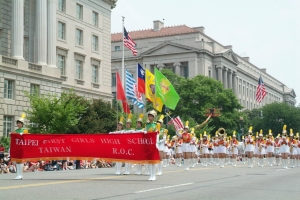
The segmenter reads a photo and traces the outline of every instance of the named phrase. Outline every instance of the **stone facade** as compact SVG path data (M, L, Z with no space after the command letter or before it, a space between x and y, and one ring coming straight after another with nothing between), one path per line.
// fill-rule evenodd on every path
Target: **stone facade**
M267 73L265 69L259 68L249 61L249 57L242 57L238 55L233 51L232 46L225 46L205 34L204 27L191 28L184 25L169 27L163 27L163 23L155 20L153 29L142 30L129 32L130 37L136 42L137 46L138 56L134 57L131 51L125 48L125 66L136 78L136 63L138 62L143 66L153 72L156 65L159 68L170 68L177 74L186 77L192 78L200 74L213 78L222 82L225 88L233 90L242 106L246 109L253 109L275 101L280 102L286 102L291 105L295 105L296 101L295 99L296 95L293 89L289 88L281 82ZM112 76L119 69L121 69L122 61L122 33L112 34ZM261 104L256 102L256 88L261 73L266 88L267 94ZM112 87L112 92L116 91L115 87ZM119 70L121 76L121 70Z
M73 0L20 0L16 1L4 0L0 0L0 113L0 136L7 135L8 130L15 130L15 121L26 109L30 108L28 100L24 94L24 91L42 94L54 93L58 95L65 90L72 89L79 95L92 99L103 99L110 102L112 98L111 85L111 57L110 44L111 9L116 6L116 0L91 0L87 1Z

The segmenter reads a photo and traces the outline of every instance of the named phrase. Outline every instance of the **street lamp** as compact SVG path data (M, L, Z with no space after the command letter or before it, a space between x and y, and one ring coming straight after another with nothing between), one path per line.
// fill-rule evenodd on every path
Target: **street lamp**
M243 117L241 117L239 118L240 126L240 133L242 134L239 134L239 142L240 140L241 142L241 137L240 136L243 135L244 135L244 121Z

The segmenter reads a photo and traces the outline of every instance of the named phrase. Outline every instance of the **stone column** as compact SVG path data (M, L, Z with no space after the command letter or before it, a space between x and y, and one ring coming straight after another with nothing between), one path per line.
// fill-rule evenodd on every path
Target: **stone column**
M218 79L222 84L223 82L223 78L222 67L220 66L217 67L218 75Z
M180 69L181 63L177 62L172 65L175 67L175 74L176 74L180 76L181 76L181 72Z
M232 75L233 76L232 81L233 87L233 91L236 96L238 96L237 89L236 76L236 72L233 72Z
M48 48L48 66L55 67L56 67L56 37L57 33L56 28L56 1L54 0L48 0L48 38L47 42Z
M229 88L228 87L227 73L228 69L224 67L223 71L224 69L224 79L223 84L225 89Z
M36 45L37 59L37 63L41 65L47 65L47 1L43 0L36 0L36 39L37 47Z
M12 19L11 44L11 57L24 60L23 55L24 32L24 1L22 0L16 0L12 1Z
M228 72L228 87L229 89L233 89L232 86L233 88L232 81L233 83L232 74L232 70L231 70L229 71Z

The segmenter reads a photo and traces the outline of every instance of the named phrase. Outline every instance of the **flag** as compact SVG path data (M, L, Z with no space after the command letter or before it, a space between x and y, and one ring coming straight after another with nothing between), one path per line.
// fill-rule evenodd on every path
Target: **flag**
M173 110L175 110L175 109L180 98L179 96L170 82L159 70L155 68L155 89L157 98L160 98L164 105L169 108Z
M172 118L169 122L169 124L173 124L177 132L179 129L183 129L184 127L184 126L179 116L175 117L177 118Z
M145 94L145 71L142 66L138 63L137 69L138 73L138 81L137 79L138 85L138 90L141 94Z
M126 71L126 96L127 98L132 100L133 103L138 105L139 108L143 108L144 107L143 98L142 100L142 95L139 93L137 84L131 73L127 70Z
M124 112L129 114L130 113L130 109L128 104L126 98L123 87L121 81L118 71L116 74L117 81L116 79L117 85L117 94L116 96L117 100L123 101L122 102L122 104Z
M161 100L161 98L157 98L155 94L155 77L150 71L146 69L145 82L145 95L147 99L153 103L153 107L160 112L162 111L163 103Z
M135 48L136 43L132 40L125 28L124 26L124 46L125 46L132 51L133 55L136 56L138 52L137 51Z
M260 77L258 81L258 84L256 92L256 101L260 103L264 98L266 95L266 91L263 80L261 74Z

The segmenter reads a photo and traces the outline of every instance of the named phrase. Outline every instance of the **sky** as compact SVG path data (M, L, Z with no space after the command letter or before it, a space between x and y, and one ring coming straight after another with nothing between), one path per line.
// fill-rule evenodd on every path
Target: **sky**
M118 0L117 5L112 11L111 31L114 33L122 31L122 16L125 16L125 27L128 32L138 30L153 28L153 20L159 20L164 21L165 27L185 24L190 27L195 27L204 26L206 34L223 45L232 45L235 53L241 56L246 56L250 57L250 62L259 68L267 68L267 73L286 85L286 86L295 90L297 103L299 106L300 98L300 0L184 0Z

